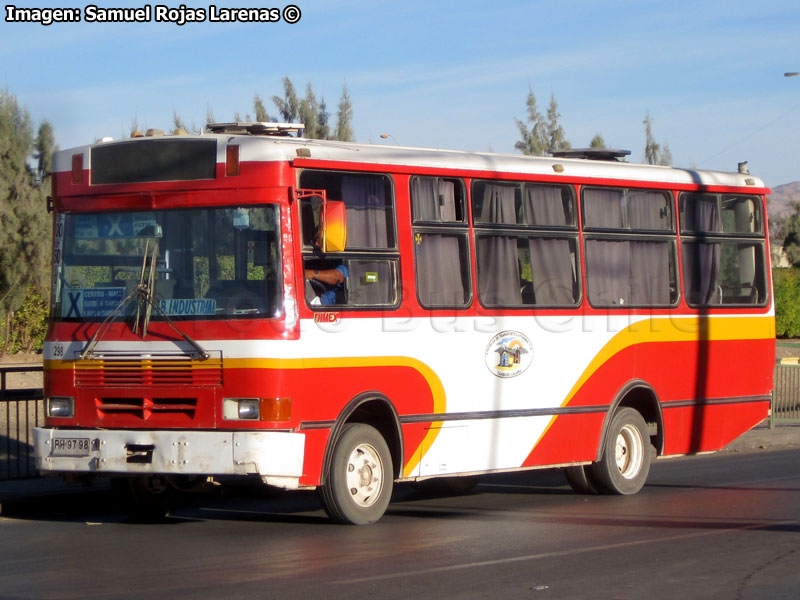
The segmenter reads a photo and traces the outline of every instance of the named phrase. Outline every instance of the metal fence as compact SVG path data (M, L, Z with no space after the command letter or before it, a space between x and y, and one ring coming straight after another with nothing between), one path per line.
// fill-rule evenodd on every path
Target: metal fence
M7 374L12 373L33 373L42 372L42 365L0 365L0 481L35 477L37 473L34 462L32 442L32 429L44 423L43 391L41 388L23 389L9 389Z
M785 359L776 364L775 371L774 386L770 424L771 428L780 423L800 422L800 366L797 359Z

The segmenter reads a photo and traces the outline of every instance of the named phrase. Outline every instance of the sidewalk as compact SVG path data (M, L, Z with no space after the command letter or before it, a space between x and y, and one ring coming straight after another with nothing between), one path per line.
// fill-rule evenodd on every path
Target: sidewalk
M107 480L101 479L90 485L68 485L57 477L42 477L40 478L0 482L0 516L3 512L3 505L19 504L28 501L40 500L50 496L54 497L66 495L105 492L111 489ZM769 429L769 421L766 420L735 440L720 452L724 453L739 452L754 452L795 448L800 448L800 423L778 425L773 429Z

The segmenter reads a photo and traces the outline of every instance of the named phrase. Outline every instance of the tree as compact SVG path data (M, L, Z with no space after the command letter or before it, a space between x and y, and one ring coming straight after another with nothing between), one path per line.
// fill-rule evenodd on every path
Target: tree
M35 142L35 152L34 157L37 161L37 167L36 180L37 184L42 184L51 171L53 154L57 149L53 127L47 120L43 120L39 127Z
M19 106L16 97L4 90L0 94L0 329L4 330L0 342L0 356L9 343L14 313L21 305L30 287L35 286L42 291L48 289L49 270L50 224L46 209L46 200L50 186L48 172L55 146L52 126L44 121L34 139L32 122L27 110Z
M273 96L273 101L277 108L283 121L288 123L292 123L297 121L299 114L299 103L294 86L288 77L283 77L284 97Z
M339 141L353 141L353 132L352 128L353 108L346 82L343 86L342 93L338 106L337 115L337 121L334 138Z
M647 164L656 165L672 165L672 160L671 153L669 148L666 144L662 147L656 142L652 132L652 121L649 113L646 113L643 123L645 127L646 142L644 159Z
M527 111L527 118L525 122L515 118L515 122L520 132L521 139L515 143L515 149L520 150L523 154L530 155L542 156L546 153L548 145L547 130L547 124L541 114L538 110L536 100L532 90L529 87L529 93L526 101Z
M270 122L275 121L268 114L263 102L263 101L257 93L254 98L254 104L255 120L258 122Z
M598 133L591 139L589 147L594 149L607 148L606 143L602 135Z
M571 147L570 142L566 140L564 131L558 120L561 116L558 110L557 103L553 94L551 94L551 98L547 113L547 122L546 127L548 144L547 151L552 153L554 151L568 149Z
M300 121L304 124L305 128L304 135L309 138L316 139L325 139L320 135L319 128L319 103L313 90L311 83L308 83L306 87L306 96L299 101L298 106L298 114Z
M323 97L320 101L317 113L317 120L318 134L320 139L331 139L331 133L329 123L329 116L330 118L325 101Z
M780 228L783 235L783 249L788 260L793 267L800 267L800 203L792 201L791 206L792 213L786 217Z

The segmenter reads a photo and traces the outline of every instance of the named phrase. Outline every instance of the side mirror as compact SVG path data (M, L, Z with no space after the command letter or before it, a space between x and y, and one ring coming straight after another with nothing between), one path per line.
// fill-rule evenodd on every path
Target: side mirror
M341 201L324 201L322 208L321 222L322 232L322 250L324 253L341 252L345 249L347 228L345 203Z

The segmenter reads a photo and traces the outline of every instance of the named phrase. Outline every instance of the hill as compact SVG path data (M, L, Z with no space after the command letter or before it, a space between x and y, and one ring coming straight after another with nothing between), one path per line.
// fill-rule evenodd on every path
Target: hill
M768 212L771 219L784 217L791 213L791 201L800 202L800 180L794 182L777 186L772 188L772 192L768 197L767 202Z

